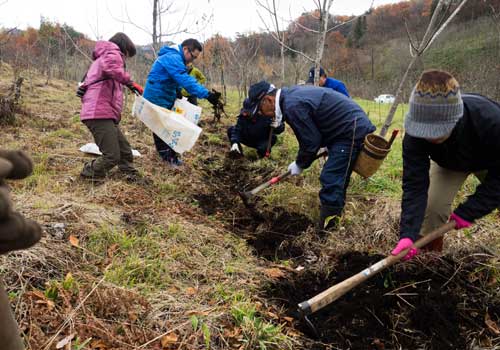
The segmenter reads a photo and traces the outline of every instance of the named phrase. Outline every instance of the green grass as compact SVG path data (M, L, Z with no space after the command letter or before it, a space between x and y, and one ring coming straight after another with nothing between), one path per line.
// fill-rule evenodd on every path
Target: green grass
M270 349L287 349L291 348L291 341L282 332L282 327L266 321L258 316L255 304L248 302L242 301L236 303L232 306L231 313L237 326L239 326L242 330L244 349L259 349L263 350Z

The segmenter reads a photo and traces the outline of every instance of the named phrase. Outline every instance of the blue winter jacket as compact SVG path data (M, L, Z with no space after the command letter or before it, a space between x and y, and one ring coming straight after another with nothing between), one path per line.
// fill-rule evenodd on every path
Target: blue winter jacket
M371 122L361 107L348 97L331 89L305 85L307 86L296 86L282 89L279 101L284 120L291 126L299 143L299 150L296 160L297 165L304 169L309 167L314 160L319 148L329 146L335 143L342 142L360 144L366 135L373 132L376 128Z
M338 80L331 78L327 77L325 83L325 85L323 87L329 88L341 93L348 97L350 97L350 96L346 87L344 83Z
M191 95L200 98L206 98L208 95L208 90L202 85L198 83L196 79L188 74L182 47L181 45L175 45L171 46L165 46L160 49L159 55L154 63L148 76L144 90L143 97L149 101L164 108L171 109L175 101L177 94L177 90L183 88Z

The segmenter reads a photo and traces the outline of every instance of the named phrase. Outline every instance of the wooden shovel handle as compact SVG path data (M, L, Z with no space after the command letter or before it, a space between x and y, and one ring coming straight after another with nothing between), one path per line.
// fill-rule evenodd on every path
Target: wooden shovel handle
M394 129L392 133L391 137L388 143L388 147L389 149L392 145L396 137L399 132L399 129Z
M333 286L311 298L306 301L302 302L298 305L300 312L306 315L313 313L323 308L339 298L351 290L358 285L367 280L376 274L393 265L402 259L407 254L408 248L396 256L390 255L355 275ZM451 221L421 238L414 243L415 248L421 248L435 239L440 237L455 227L455 222Z

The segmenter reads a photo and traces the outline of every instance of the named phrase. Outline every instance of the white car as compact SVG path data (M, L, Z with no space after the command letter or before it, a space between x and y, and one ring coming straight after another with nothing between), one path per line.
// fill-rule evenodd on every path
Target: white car
M386 94L382 94L375 98L374 101L378 103L390 103L390 104L395 102L395 97L394 95Z

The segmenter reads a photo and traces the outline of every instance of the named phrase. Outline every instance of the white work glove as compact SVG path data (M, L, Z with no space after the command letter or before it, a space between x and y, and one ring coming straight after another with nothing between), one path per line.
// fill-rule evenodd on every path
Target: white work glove
M328 153L328 148L326 147L322 147L318 150L317 155L318 155L324 152Z
M288 170L289 170L292 176L296 176L302 173L303 169L298 166L295 161L288 166Z
M240 145L239 147L238 143L233 143L231 147L230 152L237 152L237 153L241 154Z

